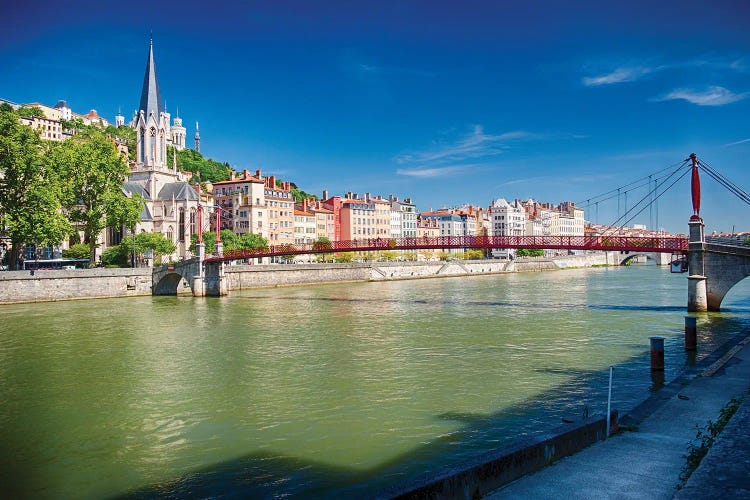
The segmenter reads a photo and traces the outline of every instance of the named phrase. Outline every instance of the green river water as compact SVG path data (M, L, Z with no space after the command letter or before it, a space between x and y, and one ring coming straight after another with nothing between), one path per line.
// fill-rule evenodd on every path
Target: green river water
M648 397L654 385L649 369L649 335L666 336L666 380L672 380L689 361L682 347L687 278L652 266L627 267L407 281L324 285L242 291L225 298L153 297L0 306L0 487L6 497L81 498L176 496L284 497L370 496L403 482L562 425L560 418L605 413L608 365L615 365L613 406L623 412ZM750 327L750 287L742 282L725 299L725 313L700 316L699 357Z

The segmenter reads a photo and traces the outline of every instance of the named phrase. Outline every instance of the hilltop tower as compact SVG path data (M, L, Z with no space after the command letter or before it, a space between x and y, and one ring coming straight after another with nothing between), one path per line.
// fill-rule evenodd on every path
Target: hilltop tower
M176 115L173 122L172 131L172 144L176 150L182 150L185 148L186 130L182 124L182 120L179 116L179 108L177 108Z
M124 125L124 117L121 113L121 110L118 106L118 113L115 118L115 126L119 128L120 127Z
M200 144L199 125L197 121L196 122L196 130L194 138L195 144L195 150L200 153Z

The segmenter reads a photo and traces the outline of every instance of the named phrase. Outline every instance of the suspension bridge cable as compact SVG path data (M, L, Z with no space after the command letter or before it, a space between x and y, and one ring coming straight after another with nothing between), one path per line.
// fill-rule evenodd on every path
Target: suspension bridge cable
M709 164L699 160L699 164L703 169L703 170L723 186L745 203L750 204L750 194L749 194Z
M715 174L715 172L705 169L704 168L704 172L705 172L720 184L741 200L747 204L750 204L750 200L747 196L740 192L735 190L732 186L728 184L721 178Z
M744 201L750 200L750 195L717 170L707 163L699 162L699 164L704 170L707 173L721 184L743 200Z
M614 193L605 198L599 199L587 199L585 204L581 202L579 206L586 208L590 207L598 202L603 202L608 201L618 196L616 188L615 190L609 191ZM644 187L650 187L649 181L646 181L639 184L630 188L628 191L632 191ZM655 178L654 180L658 181L663 180L668 178L672 174L666 174Z
M657 200L679 181L687 175L691 171L687 168L681 175L672 182L669 186L656 196L655 200ZM651 204L644 206L636 213L632 216L619 227L624 227L633 220Z
M616 229L622 229L627 223L631 221L647 207L654 202L650 202L646 205L625 223L618 226L620 222L639 206L648 198L658 191L659 187L663 186L669 178L673 177L676 174L688 163L689 159L685 159L672 173L668 175L662 184L656 184L656 187L639 200L633 207L615 220L603 234L606 234ZM674 185L675 181L665 190L657 196L654 200L655 201L663 194ZM678 179L683 177L690 170L685 168L685 172Z
M668 171L672 169L676 166L685 162L676 162L647 176L637 179L627 184L623 185L619 187L592 197L584 201L595 201L599 198L610 195L630 186L648 179L650 177ZM583 201L578 204L582 206ZM635 189L639 186L632 188Z

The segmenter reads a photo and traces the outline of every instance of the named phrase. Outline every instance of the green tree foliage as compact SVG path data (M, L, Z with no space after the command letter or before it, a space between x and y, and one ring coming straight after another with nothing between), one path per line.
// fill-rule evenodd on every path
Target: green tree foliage
M136 134L135 129L127 125L124 125L120 127L116 127L113 125L109 125L103 129L104 133L111 137L115 137L125 142L128 150L129 159L134 159L136 151Z
M28 106L24 105L17 108L16 112L20 117L29 118L39 117L40 118L44 118L45 116L44 112L40 108L36 106Z
M155 263L161 262L161 257L173 253L176 248L174 244L161 233L152 233L143 232L123 238L119 246L127 258L132 258L133 253L137 256L143 256L147 250L153 251Z
M19 116L8 104L1 104L0 109L0 226L5 226L7 233L11 240L11 249L8 258L10 268L16 270L21 249L24 243L33 243L37 245L57 244L71 233L72 229L65 216L60 209L64 176L60 176L56 167L45 160L51 143L41 140L39 132L19 123Z
M540 257L544 255L544 249L530 249L522 248L517 250L516 255L518 257Z
M211 254L215 253L216 240L216 236L215 232L211 231L203 232L203 242L205 246L205 252ZM189 249L193 254L197 254L197 234L191 234L191 241Z
M170 167L173 163L173 155L177 152L177 165L181 172L188 171L193 172L194 176L191 182L213 182L227 180L230 178L231 169L227 163L221 163L212 159L206 158L199 152L192 149L185 149L178 151L174 148L168 145L167 150L167 163Z
M397 260L398 256L397 251L388 250L380 252L380 259L384 261L393 261Z
M482 250L478 249L470 249L465 252L463 256L465 260L481 260L484 256L484 254Z
M90 250L88 245L79 243L72 245L69 249L61 251L64 258L79 259L86 259L90 257Z
M69 218L83 232L84 242L89 245L91 252L91 266L95 265L94 259L98 236L108 223L121 222L129 225L134 224L126 215L135 213L138 198L128 198L122 191L123 182L129 171L123 157L119 154L113 141L100 130L90 126L68 140L55 145L49 156L50 164L55 166L61 173L61 177L65 179L63 193L63 205L67 210Z
M102 253L102 264L106 267L127 267L127 261L128 255L125 248L120 245L115 245L106 248ZM88 246L86 246L87 250L88 252Z
M220 231L223 249L227 251L234 250L246 250L269 247L267 240L258 234L248 233L237 235L227 228ZM215 253L216 249L216 236L215 232L211 231L203 233L203 241L205 245L205 253ZM189 249L194 255L197 251L197 234L192 234Z
M335 262L342 263L346 263L351 262L354 258L354 252L339 252L334 254L334 258Z

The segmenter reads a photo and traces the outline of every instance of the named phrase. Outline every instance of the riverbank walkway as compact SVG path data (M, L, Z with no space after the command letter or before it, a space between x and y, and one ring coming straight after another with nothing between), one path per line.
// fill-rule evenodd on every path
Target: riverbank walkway
M587 499L657 499L750 498L750 396L746 398L699 466L681 489L677 489L682 471L686 463L687 444L696 438L697 427L704 429L709 420L716 421L722 408L734 397L747 396L750 385L750 335L714 363L699 372L682 376L667 386L624 418L620 425L629 429L530 475L526 476L495 491L485 497L491 499L555 499L564 498Z

